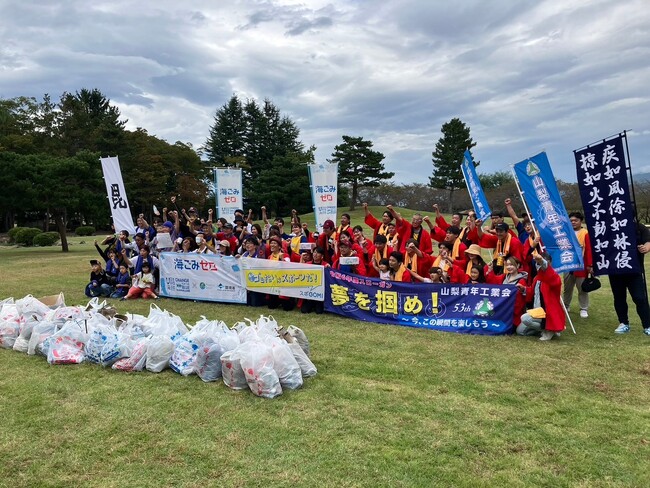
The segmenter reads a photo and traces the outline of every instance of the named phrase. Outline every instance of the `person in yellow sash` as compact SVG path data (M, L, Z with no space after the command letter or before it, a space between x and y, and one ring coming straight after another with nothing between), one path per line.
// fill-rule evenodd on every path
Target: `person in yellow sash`
M581 248L584 264L584 269L577 271L572 271L564 274L564 283L563 300L568 312L573 296L574 287L578 289L578 300L580 308L580 318L588 318L589 294L582 290L582 284L587 276L592 273L592 255L589 235L587 229L582 227L584 217L581 212L571 212L568 216Z

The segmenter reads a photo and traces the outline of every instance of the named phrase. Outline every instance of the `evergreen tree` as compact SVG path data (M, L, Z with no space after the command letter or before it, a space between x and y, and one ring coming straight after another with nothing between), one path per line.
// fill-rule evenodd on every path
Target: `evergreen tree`
M383 162L385 157L382 153L372 149L373 143L365 140L361 137L353 137L344 135L342 144L336 146L330 162L338 164L339 184L349 184L351 188L350 210L354 210L358 199L359 189L365 187L378 187L383 180L391 179L395 173L386 171Z
M215 122L210 128L210 133L205 145L205 152L211 165L221 167L240 166L245 160L244 156L245 154L246 121L244 117L244 111L241 103L237 96L233 95L228 102L218 109L215 115Z
M461 168L463 157L465 150L470 149L476 145L470 136L470 128L457 118L455 118L442 125L441 131L443 135L438 141L432 154L433 168L433 174L429 179L431 188L444 189L449 191L448 212L453 212L453 194L455 190L465 187L464 177ZM475 166L478 166L478 162L475 162Z

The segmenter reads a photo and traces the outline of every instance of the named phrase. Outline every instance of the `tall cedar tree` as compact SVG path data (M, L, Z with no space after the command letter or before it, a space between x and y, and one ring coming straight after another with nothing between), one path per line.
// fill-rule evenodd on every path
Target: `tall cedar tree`
M443 135L438 141L432 154L433 168L433 174L429 179L431 188L444 189L449 191L449 198L447 211L451 213L453 210L453 195L454 191L465 187L464 177L461 170L461 166L465 150L470 149L476 145L470 136L470 128L458 118L455 118L442 125L441 131ZM480 163L475 161L475 167Z
M378 187L383 180L388 180L394 176L395 172L386 172L382 161L386 158L383 154L372 149L373 143L365 140L361 137L353 137L344 135L342 144L336 146L330 162L338 164L339 184L350 184L352 192L349 210L354 210L358 200L359 189L365 187Z
M253 207L265 205L271 210L281 215L286 208L297 208L302 206L298 193L287 191L285 182L286 197L278 198L277 192L282 191L277 175L289 168L292 179L306 185L308 181L306 166L306 162L312 157L299 139L300 130L288 116L282 116L280 110L267 98L262 105L251 99L242 104L235 94L230 100L216 111L214 122L210 129L210 134L203 148L213 166L237 166L242 168L244 191L248 204ZM269 186L272 181L280 185L280 189ZM278 161L284 161L287 167L282 166ZM261 180L267 184L260 184Z

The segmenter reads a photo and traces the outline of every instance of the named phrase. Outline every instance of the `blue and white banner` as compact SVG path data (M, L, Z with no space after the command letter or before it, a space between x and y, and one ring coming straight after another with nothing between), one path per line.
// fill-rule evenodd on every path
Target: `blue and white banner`
M623 134L614 138L574 152L577 170L577 177L592 249L594 274L598 275L611 274L634 273L641 272L641 267L638 261L634 216L631 201L626 169L623 142Z
M234 218L234 212L238 209L243 209L242 173L242 169L230 168L215 168L215 188L217 212L217 218L226 218L229 222L233 222Z
M582 251L559 193L546 153L542 152L531 158L522 161L514 165L515 173L531 216L534 220L543 245L551 256L553 268L559 273L584 269Z
M477 219L485 222L491 214L491 211L476 171L472 156L469 150L465 150L463 161L461 165L461 169L463 173Z
M114 228L115 232L118 233L123 230L127 230L132 236L135 229L120 169L118 157L107 157L105 158L100 158L109 202L110 204Z
M167 252L160 255L160 288L162 296L176 298L209 301L236 303L246 303L246 289L243 283L243 278L239 260L231 256L226 256L190 253L179 253Z
M513 313L517 289L514 285L494 285L412 284L388 281L352 275L326 267L325 272L326 283L325 310L357 320L430 329L450 332L489 335L500 335L514 332Z
M315 218L316 228L318 232L322 232L323 223L327 220L331 220L337 223L337 196L338 174L338 163L325 163L321 164L312 164L308 165L310 178L312 199Z

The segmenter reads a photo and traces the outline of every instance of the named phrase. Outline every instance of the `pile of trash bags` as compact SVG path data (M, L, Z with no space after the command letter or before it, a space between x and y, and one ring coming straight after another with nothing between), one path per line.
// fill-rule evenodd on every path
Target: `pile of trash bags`
M152 304L148 316L133 314L121 315L112 307L94 297L86 306L66 306L62 294L41 301L30 295L15 301L12 297L0 301L0 347L34 355L43 355L51 365L79 364L85 361L122 371L148 371L157 373L169 368L183 376L196 374L205 382L221 381L232 390L249 390L259 397L272 398L282 395L283 389L297 389L303 385L303 379L316 375L317 370L310 358L309 340L301 329L292 325L286 328L279 326L272 316L261 316L255 321L246 318L230 328L222 321L202 318L192 327L185 324L181 318Z

